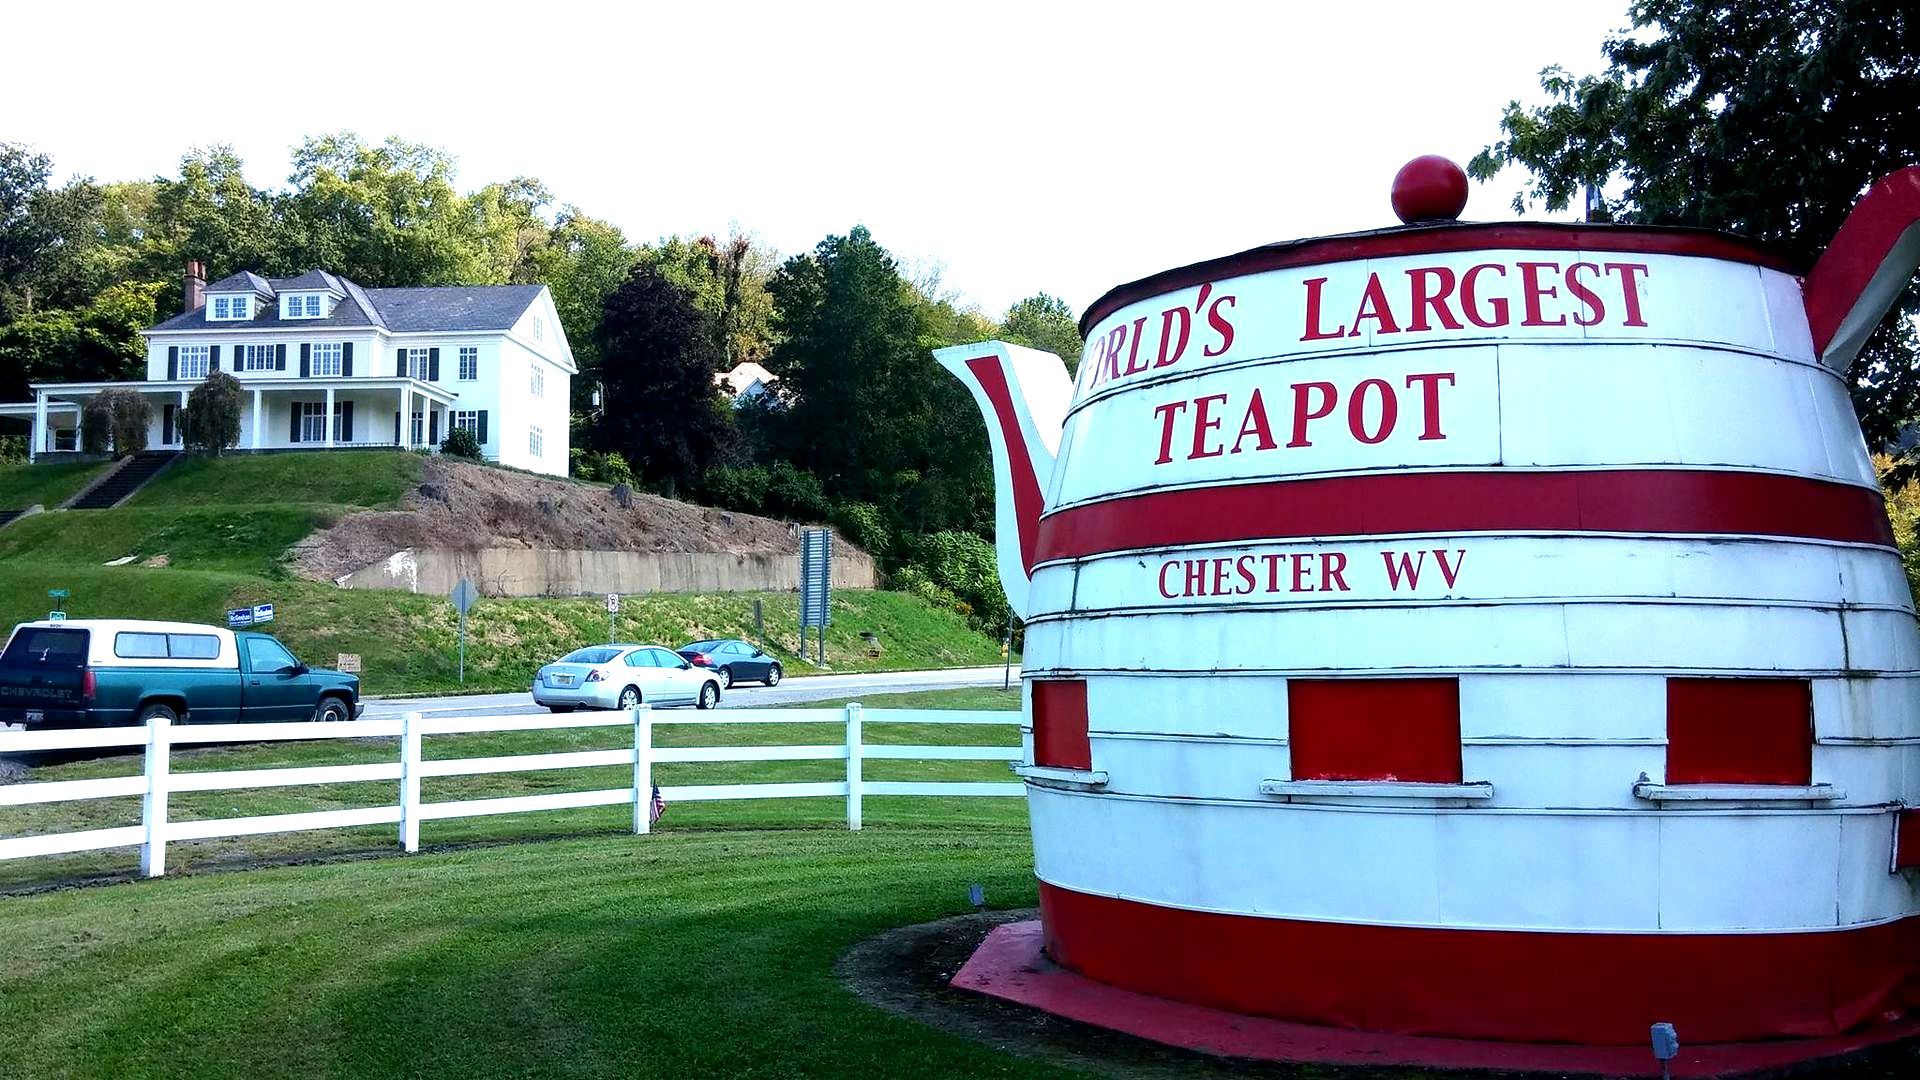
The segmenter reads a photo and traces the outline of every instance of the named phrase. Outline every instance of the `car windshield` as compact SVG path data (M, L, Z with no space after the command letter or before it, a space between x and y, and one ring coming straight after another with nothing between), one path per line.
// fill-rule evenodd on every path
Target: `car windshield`
M589 647L576 650L562 657L559 663L600 664L610 661L620 653L620 649L612 647Z
M692 642L682 646L679 651L684 652L690 651L703 652L711 651L721 643L718 639Z

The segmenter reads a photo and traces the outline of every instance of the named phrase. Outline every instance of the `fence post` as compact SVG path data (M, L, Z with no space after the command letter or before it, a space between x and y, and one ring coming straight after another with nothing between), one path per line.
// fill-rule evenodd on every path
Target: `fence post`
M404 851L411 853L418 851L419 841L420 781L419 768L421 760L421 713L414 711L404 714L400 744L400 762L401 766L399 838Z
M847 793L847 820L849 830L858 831L862 826L862 706L856 702L846 705Z
M632 711L633 733L633 761L634 777L633 830L636 835L649 834L652 821L652 729L649 705L643 702L635 705Z
M149 720L144 766L146 790L143 796L142 817L144 840L141 852L141 873L148 877L163 876L165 869L165 837L168 812L168 786L170 774L170 723L165 716L155 716Z

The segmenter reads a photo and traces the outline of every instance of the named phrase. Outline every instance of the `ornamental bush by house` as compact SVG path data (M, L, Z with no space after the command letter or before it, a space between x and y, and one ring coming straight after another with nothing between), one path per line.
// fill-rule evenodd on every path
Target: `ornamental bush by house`
M148 445L148 431L152 416L151 406L143 395L129 389L111 388L91 397L83 408L82 433L82 449L89 454L104 454L110 449L117 455L123 456L145 450Z
M216 457L239 442L242 389L238 380L225 371L212 371L189 395L187 405L180 419L183 442L187 448L206 451Z
M457 427L449 431L441 445L440 450L443 455L473 460L481 460L482 450L475 434L469 428Z

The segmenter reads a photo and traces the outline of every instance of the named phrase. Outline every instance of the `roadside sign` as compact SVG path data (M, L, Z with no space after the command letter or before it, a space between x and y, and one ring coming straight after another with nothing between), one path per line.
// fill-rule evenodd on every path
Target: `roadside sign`
M229 628L237 629L251 626L254 621L254 609L249 607L234 609L229 609L226 614L226 621Z
M479 596L478 591L470 579L462 577L451 592L450 597L458 613L463 615L467 613Z
M610 614L618 614L620 610L620 595L617 593L606 593L605 602L605 609Z
M270 603L253 606L252 611L252 619L255 624L270 622L274 620L274 606Z
M48 621L55 622L61 622L66 620L66 612L59 610L54 610L49 612L48 617Z
M478 591L469 578L462 577L449 594L458 614L458 670L460 683L464 686L464 659L467 615L469 610L478 597Z
M799 597L799 608L801 639L801 656L805 656L807 629L816 628L816 662L824 666L824 634L831 621L831 583L832 533L828 528L805 529L801 537Z
M345 673L358 674L361 670L361 658L359 654L338 653L335 670Z
M64 589L49 589L48 596L55 600L63 600L68 598L70 594L68 590Z

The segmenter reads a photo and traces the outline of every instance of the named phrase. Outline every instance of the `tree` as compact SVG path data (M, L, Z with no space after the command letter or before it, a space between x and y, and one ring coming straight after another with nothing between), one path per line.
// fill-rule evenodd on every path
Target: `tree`
M242 161L229 146L193 150L182 157L178 177L156 179L152 196L144 271L149 280L168 282L170 291L162 298L171 305L179 301L178 280L181 266L189 257L204 261L213 280L246 269L270 274L296 272L296 261L288 257L288 239L276 199L245 181Z
M1002 323L1001 332L1005 340L1059 355L1071 372L1076 371L1084 343L1075 317L1065 301L1042 292L1018 302L1011 307Z
M499 265L485 257L477 233L475 215L453 185L454 161L445 151L395 138L371 146L352 133L343 132L309 139L293 153L292 189L284 199L287 218L294 231L295 262L305 266L330 268L363 285L388 286L498 283L491 275Z
M731 418L715 389L714 376L722 359L711 324L689 295L653 266L641 265L607 299L598 337L606 399L600 437L608 449L620 451L641 480L671 495L691 481L720 455L730 434Z
M187 448L204 450L216 457L239 441L243 390L238 380L226 371L211 371L189 394L187 405L179 419L184 444Z
M83 449L94 454L107 453L110 438L112 451L120 456L141 452L147 448L152 409L146 397L132 389L112 388L95 395L83 406Z
M78 310L34 310L0 327L0 401L24 400L31 382L114 381L139 377L144 367L145 343L140 333L156 322L156 299L163 287L157 283L121 283L109 287Z
M549 238L533 255L535 278L547 284L582 376L573 380L574 409L587 410L600 374L600 356L597 333L608 296L625 280L635 263L635 255L618 226L588 216L570 205L563 208Z
M1867 185L1893 169L1920 159L1920 32L1909 0L1635 0L1630 9L1631 28L1604 42L1609 65L1600 75L1575 78L1556 66L1541 72L1547 104L1529 108L1512 101L1500 119L1503 136L1476 156L1468 171L1483 181L1512 163L1529 170L1529 184L1513 200L1517 211L1535 202L1563 210L1584 186L1620 187L1607 209L1616 220L1731 230L1756 238L1809 267ZM1911 316L1920 311L1920 288L1910 287L1897 309L1903 317L1885 319L1855 364L1855 405L1871 442L1885 443L1920 411L1920 365Z

